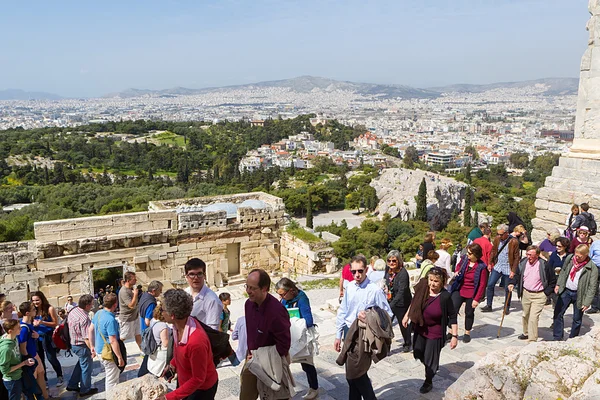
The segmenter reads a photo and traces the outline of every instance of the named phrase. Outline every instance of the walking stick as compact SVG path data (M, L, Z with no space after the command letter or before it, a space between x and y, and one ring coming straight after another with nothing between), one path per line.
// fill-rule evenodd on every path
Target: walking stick
M498 330L497 337L498 339L500 336L500 334L502 327L506 311L508 304L510 294L506 296L506 299L505 304L503 310L501 322Z

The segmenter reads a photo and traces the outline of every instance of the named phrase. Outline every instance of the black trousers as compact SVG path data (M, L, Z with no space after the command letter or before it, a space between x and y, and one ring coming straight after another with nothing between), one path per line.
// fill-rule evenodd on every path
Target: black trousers
M193 393L189 396L184 399L188 400L214 400L215 398L218 386L218 380L212 387L206 390L198 390Z
M149 373L147 366L148 364L148 355L144 355L142 363L138 372L138 377L141 377Z
M469 331L472 329L474 322L474 318L475 310L472 306L473 298L466 298L461 296L459 291L452 292L451 298L454 307L457 313L463 303L465 303L465 330Z
M354 379L347 379L349 386L349 400L377 400L370 380L366 372L364 375L358 378Z
M402 320L408 311L408 307L392 307L391 309L393 313L399 324L401 333L404 341L404 345L411 345L411 327L410 323L405 329L402 324Z
M307 363L301 363L302 370L306 373L308 382L311 389L318 389L318 381L317 372L315 366Z

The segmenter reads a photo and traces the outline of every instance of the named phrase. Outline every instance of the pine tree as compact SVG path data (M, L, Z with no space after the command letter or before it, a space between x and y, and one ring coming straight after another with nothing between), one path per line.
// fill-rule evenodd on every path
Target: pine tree
M312 206L311 191L309 191L308 194L307 206L306 223L306 227L310 228L311 230L313 227L313 217Z
M477 227L479 224L479 218L478 211L475 211L473 219L473 227Z
M472 193L470 188L467 188L467 190L465 196L465 204L463 214L463 224L466 228L471 226L471 215L472 197Z
M472 181L471 168L471 164L469 163L466 168L465 175L465 180L467 184L471 185Z
M416 198L416 212L415 219L422 221L427 222L427 190L425 178L423 178L421 183L419 187L418 194Z

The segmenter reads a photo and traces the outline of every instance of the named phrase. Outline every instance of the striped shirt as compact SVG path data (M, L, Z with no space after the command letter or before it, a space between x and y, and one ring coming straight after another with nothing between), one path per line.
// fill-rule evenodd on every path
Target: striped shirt
M89 316L84 310L79 307L74 307L68 314L67 320L68 324L70 337L71 345L85 345L85 339L88 339L88 329L91 323Z

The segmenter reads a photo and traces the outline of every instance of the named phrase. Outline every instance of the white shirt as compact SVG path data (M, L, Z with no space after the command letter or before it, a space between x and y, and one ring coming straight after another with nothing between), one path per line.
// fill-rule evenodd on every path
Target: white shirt
M194 303L193 304L193 309L191 315L195 317L205 324L216 330L218 330L220 323L220 319L223 308L223 304L216 294L215 294L205 283L199 293L194 297L192 294L190 286L184 290L189 294L193 296Z
M338 310L336 321L336 338L342 339L344 327L350 327L357 317L359 312L367 309L371 307L377 306L388 313L392 317L393 315L386 297L382 289L377 285L369 280L369 278L365 278L361 285L357 285L355 281L349 282L344 293L343 299Z
M578 283L581 275L584 269L583 266L575 275L574 279L572 281L570 277L570 272L566 284L566 288L575 291L577 291L578 287Z
M446 250L440 249L435 251L439 254L439 256L438 260L434 263L434 266L443 268L447 271L449 279L450 278L451 278L453 274L451 268L451 256Z
M233 340L238 340L238 346L236 352L237 360L242 361L246 359L248 349L247 340L247 336L246 323L245 316L240 316L235 323L235 326L231 336Z

